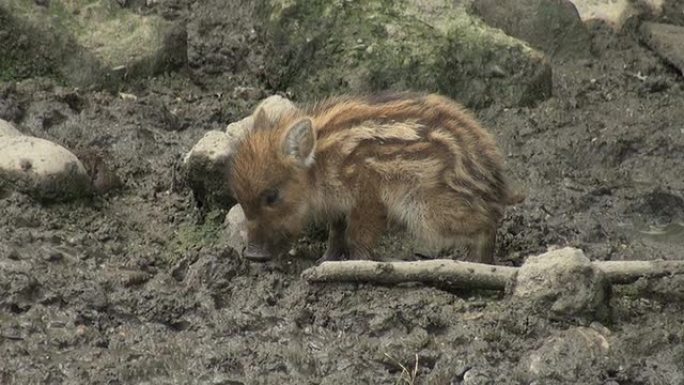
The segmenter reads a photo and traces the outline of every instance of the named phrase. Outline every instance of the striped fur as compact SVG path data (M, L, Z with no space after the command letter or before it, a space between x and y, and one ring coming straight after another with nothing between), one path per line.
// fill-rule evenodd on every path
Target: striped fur
M249 247L246 253L264 259L280 254L310 220L321 221L330 225L329 245L324 259L349 258L371 258L373 247L390 220L401 223L431 250L449 248L464 239L474 244L472 259L488 263L493 262L496 229L506 207L523 199L511 193L503 174L504 162L493 137L486 131L456 102L435 94L399 93L360 97L339 97L289 112L273 123L256 115L254 129L243 141L236 152L231 172L231 182L238 201L242 205L248 220ZM301 156L284 150L302 133L292 134L292 127L310 127L312 136L302 141ZM273 191L277 191L277 201L272 203Z

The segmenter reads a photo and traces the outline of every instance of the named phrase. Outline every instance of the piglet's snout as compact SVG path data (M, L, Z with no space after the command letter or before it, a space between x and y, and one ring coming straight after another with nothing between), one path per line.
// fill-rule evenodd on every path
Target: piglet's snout
M251 261L258 262L265 262L273 258L270 253L262 248L252 244L249 244L243 251L243 257Z

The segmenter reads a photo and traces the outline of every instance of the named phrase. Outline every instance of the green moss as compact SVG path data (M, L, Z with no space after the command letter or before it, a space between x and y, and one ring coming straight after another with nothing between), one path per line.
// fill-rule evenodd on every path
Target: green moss
M8 60L4 59L0 61L0 82L14 81L22 78L17 74L15 69L17 66L13 60Z
M32 0L8 0L0 6L0 16L11 19L11 23L0 23L0 33L11 37L0 44L4 58L0 60L0 76L12 80L34 76L60 77L77 86L100 85L114 89L125 80L149 76L164 70L175 67L185 61L185 47L177 46L177 42L171 36L184 43L184 36L179 36L170 23L157 16L141 16L122 8L115 2L104 0L74 0L67 2L53 1L46 7L37 6Z
M170 259L175 259L177 256L186 254L189 250L196 250L205 247L209 247L217 245L220 239L220 233L223 227L223 220L225 217L225 212L221 210L215 210L208 213L202 224L182 224L175 233L174 239L169 243L170 247L170 255L175 256Z
M59 56L50 46L55 44L55 39L39 30L20 23L9 11L0 6L0 62L0 81L15 81L37 76L60 78L55 71L55 63L59 60Z
M368 92L383 89L415 89L440 92L457 98L470 105L482 105L498 94L508 99L523 100L528 89L523 83L511 88L511 81L522 66L512 58L530 58L535 54L528 46L496 29L490 28L466 13L465 9L447 0L438 0L417 2L405 0L398 1L376 0L363 1L277 0L271 13L269 29L280 50L278 67L283 69L281 88L289 89L302 99L314 99L334 93L349 92ZM539 62L523 69L534 73Z
M31 24L44 26L46 30L71 36L81 46L90 48L97 58L101 60L105 65L112 66L123 65L128 57L145 54L150 46L160 46L163 36L158 33L160 26L167 23L162 19L157 17L145 17L135 14L120 7L116 2L96 0L78 0L66 2L50 2L49 7L38 7L32 0L8 0L8 9Z
M401 51L402 47L385 44L388 34L384 25L392 23L396 16L393 15L392 2L379 0L360 2L314 0L310 1L293 1L286 0L277 2L271 14L271 30L277 46L282 48L280 55L283 62L281 67L288 69L283 78L284 86L314 97L350 89L364 88L363 82L374 74L391 71L397 60L386 61L387 51L397 49ZM377 64L366 68L365 63Z

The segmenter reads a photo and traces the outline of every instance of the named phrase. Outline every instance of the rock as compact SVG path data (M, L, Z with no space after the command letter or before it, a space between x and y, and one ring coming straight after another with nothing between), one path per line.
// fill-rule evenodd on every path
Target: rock
M662 58L677 68L684 76L684 46L682 43L684 40L684 27L680 26L650 22L644 22L640 28L641 40Z
M278 120L280 116L288 112L293 111L297 109L296 105L290 100L279 95L273 95L267 98L266 98L259 103L253 111L257 111L262 107L270 122L274 122Z
M0 61L0 73L11 71L11 78L26 78L38 75L56 75L76 86L105 85L114 86L126 79L153 75L186 63L186 33L181 24L172 23L154 15L140 15L118 6L107 0L78 0L66 2L54 2L45 7L36 7L32 0L16 0L0 4L0 32L7 35L0 47L7 60Z
M464 6L450 0L410 1L389 2L382 0L372 0L360 2L312 2L303 0L274 0L267 31L278 43L274 49L275 64L273 70L283 73L280 84L297 94L313 99L345 92L359 93L390 89L415 89L436 91L454 98L471 107L483 106L493 101L508 105L531 105L550 96L552 88L551 67L545 55L520 41L484 24L481 20L468 14Z
M486 371L477 368L473 368L466 371L463 376L463 382L462 380L463 385L493 385L494 383L491 377Z
M0 242L0 257L12 260L18 260L22 259L22 256L16 248L9 245L3 242Z
M274 122L283 114L289 111L296 110L297 106L288 99L278 95L272 95L261 101L253 110L255 114L260 108L263 108L269 121ZM237 122L229 124L226 128L226 133L237 141L243 137L251 128L253 123L253 114Z
M0 119L0 137L19 136L23 135L20 131L15 128L12 124L4 120Z
M470 7L474 13L478 15L490 26L502 29L506 34L523 40L551 56L558 57L585 57L589 55L591 44L591 37L572 2L568 0L520 0L515 2L504 0L475 0Z
M602 364L606 361L611 350L610 344L607 338L595 329L584 327L575 327L561 332L547 339L541 347L527 355L520 363L519 369L527 380L526 383L552 384L579 383L589 383L596 378L591 377L603 372L604 368Z
M254 116L250 115L236 122L232 122L226 127L225 132L227 136L231 138L231 143L235 143L245 136L252 128L253 124L253 117Z
M265 90L253 87L248 87L238 86L233 89L232 94L232 99L254 100L258 100L264 97Z
M211 207L215 206L227 209L236 203L230 188L228 180L228 169L234 142L231 137L220 131L209 131L200 140L187 154L184 159L184 170L185 178L197 201L204 207Z
M660 22L677 25L684 25L684 12L682 12L682 4L681 0L639 0L638 4L646 7L650 11L649 13Z
M76 156L61 146L44 139L26 136L5 136L0 138L0 190L4 188L14 189L28 194L36 199L46 201L59 201L73 199L90 194L91 190L90 180L83 166Z
M42 256L45 261L52 262L56 262L61 261L64 257L63 253L59 250L55 248L51 247L43 247L42 254Z
M583 21L602 20L614 29L620 31L629 21L637 18L645 14L657 16L664 12L664 0L640 0L636 1L628 0L570 0L578 10L580 17Z
M237 144L252 127L253 119L251 115L241 120L233 123L226 128L226 132L216 131L207 132L203 138L187 153L184 159L184 170L185 178L197 201L205 207L217 207L228 209L236 203L229 185L228 177L228 169L231 157ZM280 96L274 95L265 99L258 104L254 111L263 108L268 118L274 120L287 111L297 107L289 100Z
M602 20L615 29L620 30L626 21L638 13L630 0L571 0L576 7L582 20L586 21L595 19Z
M247 244L247 233L246 218L240 205L237 204L231 208L226 216L225 221L227 235L226 244L240 255Z
M604 320L609 316L608 305L610 286L601 270L593 265L581 250L567 247L562 249L553 250L543 254L529 257L518 273L513 289L512 299L518 306L551 318L561 319L574 318L587 321Z

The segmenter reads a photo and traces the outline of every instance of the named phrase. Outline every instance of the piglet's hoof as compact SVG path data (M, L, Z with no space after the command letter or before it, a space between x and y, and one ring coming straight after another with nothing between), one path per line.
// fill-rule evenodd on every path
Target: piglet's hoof
M346 256L347 252L344 250L339 249L339 250L328 249L322 257L316 260L316 264L320 264L324 262L333 261L339 261L347 259Z

